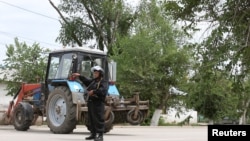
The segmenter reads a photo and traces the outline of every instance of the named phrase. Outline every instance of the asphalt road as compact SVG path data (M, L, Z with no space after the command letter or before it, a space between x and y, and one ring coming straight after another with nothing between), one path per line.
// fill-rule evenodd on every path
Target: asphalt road
M108 133L104 134L104 141L207 141L207 126L166 126L162 127L130 126L116 126ZM3 141L61 141L84 141L89 134L89 133L85 126L79 126L70 134L52 134L47 126L31 126L28 131L16 131L12 125L0 125L0 140Z

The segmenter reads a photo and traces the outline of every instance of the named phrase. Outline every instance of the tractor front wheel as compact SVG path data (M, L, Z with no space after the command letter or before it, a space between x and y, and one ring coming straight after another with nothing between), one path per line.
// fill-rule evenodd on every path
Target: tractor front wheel
M31 125L32 123L33 118L34 118L32 106L29 103L21 102L14 108L13 112L12 121L13 119L13 124L16 130L21 131L27 131Z

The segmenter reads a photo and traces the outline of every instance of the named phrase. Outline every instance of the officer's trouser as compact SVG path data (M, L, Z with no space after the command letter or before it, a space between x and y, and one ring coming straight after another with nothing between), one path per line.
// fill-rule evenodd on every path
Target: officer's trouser
M89 100L87 105L88 107L88 118L90 125L90 129L91 133L95 133L93 134L99 133L103 133L104 131L104 125L105 121L104 120L104 110L105 106L103 102L98 100L99 101L93 101Z

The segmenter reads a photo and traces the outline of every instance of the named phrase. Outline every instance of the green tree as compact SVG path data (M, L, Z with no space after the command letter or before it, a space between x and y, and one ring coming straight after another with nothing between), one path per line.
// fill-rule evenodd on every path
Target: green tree
M189 94L188 95L188 101L190 108L194 108L201 115L213 121L215 121L221 119L225 117L239 117L235 112L233 112L238 110L238 104L239 98L237 94L233 90L233 80L227 75L224 74L224 71L217 68L214 68L202 66L202 67L197 68L196 72L192 78L190 80L188 89L186 90ZM207 64L201 64L204 65L209 65Z
M141 3L138 13L138 18L135 22L133 27L134 33L132 36L119 39L117 44L120 48L116 48L117 55L112 57L119 63L118 71L119 89L122 94L132 94L136 91L139 91L141 99L150 99L150 103L151 111L155 111L155 109L159 109L162 111L166 111L166 109L178 103L178 105L183 104L178 100L172 100L171 105L169 105L170 95L170 87L179 87L187 75L187 71L189 59L187 50L184 47L180 46L184 37L178 29L169 21L172 21L162 14L161 7L157 5L156 1L147 2L145 1Z
M3 60L4 64L4 68L3 72L4 74L4 78L0 81L2 81L6 82L7 86L7 91L8 91L7 95L13 95L17 92L21 85L21 83L39 83L45 76L46 67L47 61L47 54L49 51L48 49L44 49L40 47L38 43L35 43L30 46L29 46L24 42L19 42L18 38L14 38L14 44L7 45L6 47L7 49L6 54L7 58Z
M249 104L250 100L246 99L244 100L240 97L249 98L249 93L246 92L245 85L247 79L248 79L249 68L249 64L248 58L250 50L249 45L250 41L249 36L250 35L249 20L250 1L246 0L237 1L227 0L226 1L216 0L213 1L209 0L202 1L198 0L180 0L176 1L165 1L165 11L170 14L178 21L186 22L187 23L184 27L186 32L197 30L196 25L200 22L205 22L209 27L211 34L199 45L194 49L203 57L201 57L203 65L201 65L203 71L208 71L205 73L209 74L211 70L214 75L217 72L212 68L217 68L223 66L225 69L222 71L230 76L233 84L232 91L237 94L240 98L238 102L238 110L243 110L249 109ZM210 59L204 59L209 55ZM219 107L219 105L212 105L215 107ZM199 83L206 83L203 81L198 82ZM217 76L215 79L219 79ZM205 80L207 78L201 78ZM206 96L201 98L207 98ZM210 110L209 108L204 110ZM216 104L222 104L218 103L213 103ZM216 117L215 115L211 117ZM216 92L219 93L220 91Z
M64 45L69 45L77 43L78 46L83 46L84 43L89 41L95 39L97 43L97 47L102 51L106 47L112 55L112 47L114 43L117 39L117 35L126 36L129 32L129 30L136 17L136 15L129 6L126 6L123 0L73 0L61 1L57 8L50 0L49 1L59 14L62 20L61 23L62 25L59 36L57 39L59 41Z

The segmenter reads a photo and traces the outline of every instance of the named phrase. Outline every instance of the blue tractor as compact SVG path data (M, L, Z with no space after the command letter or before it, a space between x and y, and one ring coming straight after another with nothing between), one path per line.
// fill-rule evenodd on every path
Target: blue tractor
M124 99L119 93L115 84L116 76L116 62L108 60L107 55L105 52L95 49L91 49L79 47L74 48L70 48L54 51L49 54L48 65L45 82L45 94L46 104L45 113L47 121L48 126L52 132L57 133L70 133L75 129L77 124L82 123L89 127L88 122L87 109L87 105L84 97L85 87L80 81L75 79L71 77L71 74L77 72L87 77L92 78L91 67L98 65L102 67L105 71L105 76L103 77L109 81L109 87L108 94L106 98L105 115L105 132L109 132L113 127L114 124L119 123L125 123L127 122L133 125L137 125L141 124L147 115L149 106L149 101L139 101L139 94L135 94L133 98Z

